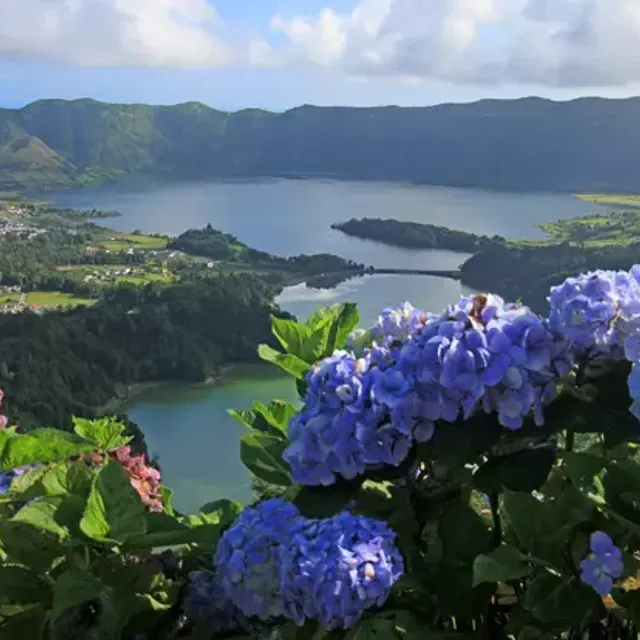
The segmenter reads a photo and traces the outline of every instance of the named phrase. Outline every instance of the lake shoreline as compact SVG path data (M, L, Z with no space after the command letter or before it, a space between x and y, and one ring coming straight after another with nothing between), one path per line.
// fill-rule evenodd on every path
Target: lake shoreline
M99 413L103 415L115 414L127 409L131 402L146 392L152 390L159 389L165 387L178 386L187 387L195 389L204 388L213 388L222 386L232 378L233 372L237 370L239 365L236 363L230 363L221 366L219 370L213 375L200 382L192 382L178 379L174 380L159 380L136 383L125 386L123 390L98 409Z

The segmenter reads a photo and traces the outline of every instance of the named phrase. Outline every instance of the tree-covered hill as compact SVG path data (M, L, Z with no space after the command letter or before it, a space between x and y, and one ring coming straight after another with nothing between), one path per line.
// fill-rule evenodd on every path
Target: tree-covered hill
M528 98L516 100L486 100L468 104L449 104L420 108L379 107L362 108L302 106L279 114L249 108L234 113L215 110L198 103L164 106L107 104L89 100L41 100L16 110L0 110L0 188L37 188L75 185L136 173L183 178L278 176L320 176L350 179L378 179L492 188L632 191L638 188L637 166L640 158L640 98L617 100L587 98L564 102Z

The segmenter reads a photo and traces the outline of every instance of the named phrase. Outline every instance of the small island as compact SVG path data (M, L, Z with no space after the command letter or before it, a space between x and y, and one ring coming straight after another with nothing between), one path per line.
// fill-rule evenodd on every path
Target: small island
M355 219L342 223L331 224L332 229L340 231L348 235L389 245L414 249L440 249L466 253L471 253L506 246L508 240L498 235L491 237L450 229L446 227L421 223L400 221L392 219L369 218Z

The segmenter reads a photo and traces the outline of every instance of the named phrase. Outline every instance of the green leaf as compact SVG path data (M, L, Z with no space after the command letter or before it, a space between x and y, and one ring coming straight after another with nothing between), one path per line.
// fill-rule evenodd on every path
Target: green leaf
M343 347L349 334L358 326L359 316L356 303L339 303L316 310L305 322L305 325L312 333L322 337L324 341L317 343L318 350L315 359L319 359L330 355L337 349Z
M162 503L164 507L164 511L167 515L171 516L175 516L175 511L173 505L173 490L166 486L161 484L160 488L160 492Z
M545 572L528 584L525 594L523 606L528 611L541 623L552 623L569 627L582 628L587 622L598 619L604 615L604 608L600 599L592 588L573 578L568 579L564 577Z
M298 357L304 359L303 355L305 348L305 343L309 338L311 333L305 326L300 324L295 321L284 319L271 315L271 328L273 333L287 353Z
M218 519L218 521L223 527L233 522L240 514L243 508L241 503L226 499L222 499L207 503L200 508L201 513L209 515L215 515Z
M105 417L95 420L91 420L74 417L73 420L74 430L76 434L92 442L98 450L105 452L112 451L123 447L131 441L133 437L125 436L126 427L124 423L113 417Z
M473 476L473 486L480 491L487 493L499 492L504 489L527 493L539 489L546 481L556 458L555 448L545 445L532 449L493 458L479 468Z
M201 513L181 517L176 519L165 514L148 513L147 524L147 534L129 539L125 546L129 549L150 548L191 544L199 544L212 545L216 544L223 529L227 527L238 516L242 509L239 503L226 500L221 500L209 503L202 508Z
M327 351L325 357L331 355L335 350L343 347L350 333L356 329L360 319L360 315L356 303L339 303L335 308L334 318L331 324L331 331L328 338Z
M261 344L258 348L258 354L261 359L267 362L274 364L297 379L303 380L311 367L312 366L294 355L281 353L265 344Z
M146 510L138 494L131 485L128 477L120 464L116 461L112 460L100 470L95 478L80 525L81 530L89 537L100 542L107 542L124 543L130 538L144 535L146 531Z
M45 632L45 627L47 616L45 609L38 604L4 621L0 625L0 640L43 640Z
M76 538L80 536L79 524L84 509L85 501L77 496L70 495L66 496L54 496L41 498L22 507L11 521L28 524L54 535L60 540L65 540L71 538Z
M45 496L60 496L72 494L84 498L88 496L91 486L94 470L79 462L68 462L66 463L59 463L53 466L41 466L31 469L14 479L9 492L4 497L15 502L21 502Z
M429 461L436 459L450 466L456 467L476 461L479 455L486 452L495 445L503 434L504 430L498 423L494 416L488 416L484 414L479 414L467 420L460 420L447 426L447 429L436 429L432 441L418 446L418 457L422 460Z
M14 436L8 439L0 454L0 471L38 464L66 461L73 456L93 450L92 445L79 436L56 429L43 428L35 430L27 434Z
M336 317L337 309L343 303L338 303L334 305L329 305L317 308L312 314L308 316L303 325L312 332L316 330L318 327L322 326L331 321Z
M105 587L99 578L89 573L76 568L74 568L65 572L58 577L54 586L52 620L54 624L64 612L74 607L100 599L102 592Z
M228 414L241 424L246 427L252 430L278 437L282 439L287 439L287 433L290 420L299 412L291 403L279 400L274 400L266 406L259 402L254 402L251 408L243 410L228 410Z
M242 435L240 449L240 456L243 463L257 477L271 484L279 486L288 486L292 484L289 466L283 461L282 456L288 443L279 438L266 434L254 433Z
M519 546L525 549L533 556L552 563L559 568L563 568L562 550L578 528L591 520L595 511L594 505L580 494L576 488L567 484L556 495L546 496L543 502L528 494L507 491L502 498L501 513L509 531L514 535Z
M566 452L563 454L564 460L564 466L568 476L576 487L582 491L602 496L604 494L604 490L600 476L606 464L606 460L600 457L585 453Z
M491 533L488 526L481 516L477 514L468 503L457 501L448 506L439 523L439 536L442 541L445 555L453 556L469 565L469 570L477 555L488 552L491 548L492 542Z
M26 568L15 565L2 565L0 568L0 604L7 605L23 605L41 603L46 606L51 600L52 594L49 585L34 572Z
M92 620L91 629L86 629L86 637L95 640L114 640L122 637L122 630L131 611L137 604L135 594L130 592L124 584L116 588L93 575L77 569L73 569L61 575L55 587L53 612L54 622L54 628L59 636L66 635L64 628L57 628L64 618L66 612L74 612L75 608L92 602L96 603L98 612L97 619ZM71 630L82 633L82 621L71 619Z
M477 556L474 561L473 566L474 575L473 582L473 586L483 583L507 582L529 576L533 571L532 567L525 556L515 548L506 544L497 548L490 553Z
M396 633L396 626L394 620L389 616L382 616L369 617L362 620L349 630L344 637L344 640L393 640L398 637Z
M342 511L354 496L362 484L362 480L357 480L353 481L340 481L328 487L300 487L293 502L303 516L310 518L325 518L333 516Z
M25 523L13 521L0 521L0 537L1 545L8 557L9 562L15 562L30 568L37 573L44 573L50 570L55 562L64 556L65 550L55 535Z
M262 404L258 402L254 402L254 407L272 427L286 436L291 419L298 414L298 409L292 404L288 402L280 400L273 400L266 407Z

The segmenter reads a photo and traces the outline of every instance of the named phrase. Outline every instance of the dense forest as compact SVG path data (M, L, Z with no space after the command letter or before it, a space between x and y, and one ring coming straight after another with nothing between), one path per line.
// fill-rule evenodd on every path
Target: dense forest
M389 219L369 218L357 219L353 218L346 222L333 224L331 228L341 231L348 235L406 248L427 249L441 249L469 253L475 252L506 245L506 240L499 236L488 237L435 225Z
M259 342L270 342L270 313L281 313L272 304L274 290L253 275L211 275L205 282L193 282L167 287L122 285L106 293L102 303L92 307L81 307L71 311L38 315L27 312L15 315L0 315L0 386L6 393L6 408L10 419L18 422L23 430L34 425L65 427L71 415L93 416L98 408L116 396L124 386L146 381L167 380L202 381L213 374L222 363L255 360Z
M215 229L210 224L202 229L190 229L183 233L168 244L168 248L179 250L192 255L208 257L214 260L244 264L256 268L262 268L306 275L312 275L348 271L364 271L364 265L330 254L305 254L284 258L251 248L241 242L234 236Z
M477 254L468 259L461 267L462 279L463 283L474 288L497 293L510 300L521 299L538 312L544 312L547 308L546 298L550 287L560 283L567 277L595 269L628 269L640 261L640 244L618 245L608 245L589 247L566 243L547 246L520 246L491 249Z
M634 191L638 187L636 167L640 164L640 98L616 100L589 97L560 103L535 97L512 100L487 100L466 104L448 104L415 108L385 107L367 108L302 106L279 114L251 108L231 113L193 102L171 106L108 104L90 100L39 100L20 109L0 109L0 189L72 186L134 174L178 178L247 177L267 176L409 181L419 183L504 189L584 191Z

